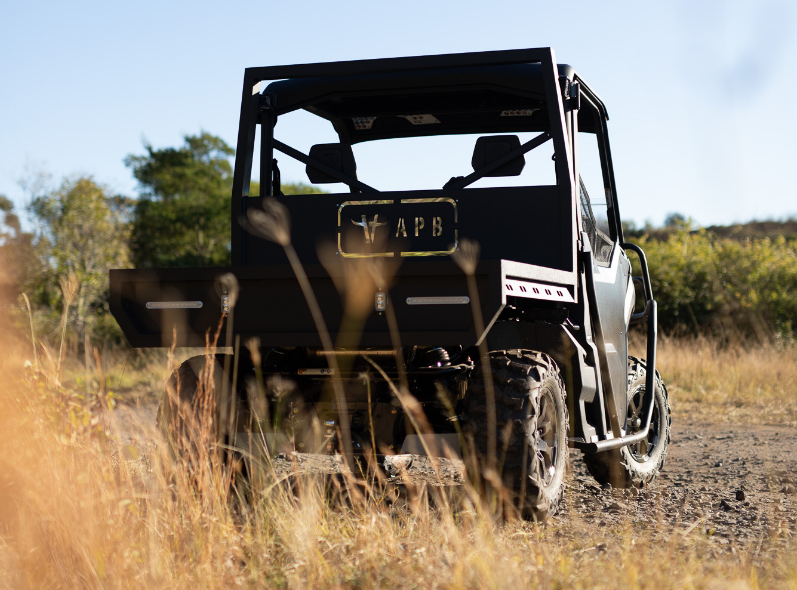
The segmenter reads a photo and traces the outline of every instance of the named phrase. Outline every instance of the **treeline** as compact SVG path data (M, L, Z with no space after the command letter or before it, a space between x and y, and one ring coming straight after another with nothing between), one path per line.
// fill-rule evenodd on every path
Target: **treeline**
M230 221L229 199L232 188L232 148L221 139L205 132L185 138L180 147L159 149L145 144L143 154L129 155L124 161L139 184L137 198L115 194L90 176L69 177L53 187L46 177L30 178L24 185L29 197L27 208L34 230L24 232L11 202L0 194L0 283L5 301L12 301L17 325L32 323L34 332L53 342L62 330L61 317L65 309L73 348L85 347L90 343L121 343L123 338L108 309L108 268L129 267L224 266L230 264ZM664 332L709 333L726 340L753 336L762 340L793 336L797 323L797 222L754 222L747 225L694 230L684 216L673 214L661 228L626 226L625 238L640 244L647 253L655 296L659 304L659 325ZM319 192L316 188L296 183L282 186L284 194ZM253 182L251 194L259 194L259 186ZM77 286L74 292L63 285Z
M183 146L159 149L145 143L144 154L126 156L125 163L138 182L138 198L116 194L90 176L69 177L54 186L46 175L26 179L22 184L28 196L27 212L33 224L33 231L23 231L19 218L10 200L0 194L0 287L4 301L12 301L12 321L25 326L31 319L33 332L48 341L56 341L63 330L62 312L68 309L66 332L73 348L88 347L89 343L121 343L123 337L108 308L108 269L130 267L226 266L231 263L229 201L232 188L232 157L235 151L220 138L205 132L185 137ZM285 194L319 192L314 187L287 183L281 188ZM259 184L254 182L251 193L259 194ZM64 284L75 285L77 290L64 289Z

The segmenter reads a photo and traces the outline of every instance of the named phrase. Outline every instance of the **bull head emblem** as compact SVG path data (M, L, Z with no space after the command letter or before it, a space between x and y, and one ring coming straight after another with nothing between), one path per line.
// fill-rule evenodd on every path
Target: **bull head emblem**
M375 228L388 224L385 222L378 223L378 214L375 214L372 221L368 222L365 214L361 216L362 221L358 222L353 219L351 220L354 225L363 227L365 234L366 243L374 243Z

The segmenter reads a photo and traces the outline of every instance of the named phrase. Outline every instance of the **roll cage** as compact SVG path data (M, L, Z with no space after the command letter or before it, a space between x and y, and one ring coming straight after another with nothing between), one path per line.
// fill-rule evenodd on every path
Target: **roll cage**
M601 148L601 160L615 236L622 240L606 126L607 113L604 104L569 65L557 65L552 48L501 51L280 66L247 69L244 78L231 207L233 223L232 234L233 265L246 265L246 200L250 193L256 134L259 127L261 196L274 195L275 152L281 152L346 184L353 193L372 193L378 190L295 149L276 139L274 131L279 117L301 108L331 122L343 146L381 139L463 134L537 132L536 136L502 158L463 177L453 178L442 189L463 189L508 161L551 140L554 148L557 186L560 202L572 222L571 244L578 239L577 162L574 157L576 129L597 134ZM592 110L592 117L582 117L578 125L571 113L580 106ZM411 117L431 115L433 124L416 124ZM578 95L571 96L573 88L578 88Z

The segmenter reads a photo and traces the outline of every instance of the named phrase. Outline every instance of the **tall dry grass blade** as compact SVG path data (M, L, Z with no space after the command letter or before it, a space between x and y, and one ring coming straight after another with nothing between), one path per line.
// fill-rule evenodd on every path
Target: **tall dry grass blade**
M413 395L408 391L396 386L381 366L370 357L366 356L365 360L377 370L401 404L413 427L419 435L419 439L426 455L429 457L438 482L440 481L440 475L437 462L434 460L438 455L437 451L433 453L423 435L434 433L424 413L421 405Z
M59 281L63 296L62 332L55 378L57 383L60 385L61 369L68 317L69 308L76 296L79 286L79 282L77 277L71 270L66 277L61 277Z
M244 384L247 389L250 407L254 416L258 423L258 429L261 435L274 435L274 432L267 395L266 385L263 377L262 364L262 357L260 349L260 342L258 338L250 338L245 344L249 352L252 363L254 367L254 380ZM263 439L264 447L267 451L266 455L270 461L268 445L268 436ZM262 425L265 424L267 429L266 433L262 433Z
M480 247L477 241L464 238L458 243L458 249L450 256L466 275L475 330L479 343L480 362L485 386L486 408L488 426L487 463L489 469L496 469L497 447L497 420L495 402L495 394L491 364L485 336L485 326L481 310L479 294L475 276L480 254Z
M370 468L371 459L375 464L377 461L376 457L377 449L374 430L371 384L371 379L367 378L366 382L367 394L367 402L369 426L369 430L371 442L371 451L367 456Z
M222 322L226 317L226 330L225 347L231 347L234 327L234 310L239 296L240 288L237 278L233 273L227 272L217 277L215 282L216 290L222 302ZM225 433L234 433L233 424L237 415L236 407L237 403L236 394L238 355L238 340L236 336L234 354L234 364L232 378L232 388L228 391L228 380L226 376L230 375L230 356L225 354L223 370L225 377L222 381L222 388L220 397L222 408L230 407L228 423L222 425Z
M31 338L33 350L34 360L34 369L35 373L39 373L39 369L38 354L36 348L36 339L31 306L30 301L26 293L22 293L22 296L25 302L27 309L30 324Z
M389 332L393 349L399 377L399 383L401 387L408 391L409 388L404 360L403 349L401 343L397 319L395 313L394 307L389 304L386 308L385 313L388 325Z
M333 353L334 349L330 334L309 280L291 242L290 225L290 218L287 208L276 199L272 197L263 200L263 211L252 209L247 212L251 227L261 236L282 246L299 284L312 316L332 373L332 384L338 406L344 409L346 401L339 365L336 357ZM348 463L352 455L351 434L348 414L340 411L339 416L344 454Z
M84 344L84 374L86 395L90 395L91 383L91 368L90 364L91 350L91 339L86 325L84 324L83 328Z
M93 347L93 354L94 358L95 370L97 375L98 383L97 391L100 396L104 397L106 390L105 378L103 370L102 359L101 355L97 347Z

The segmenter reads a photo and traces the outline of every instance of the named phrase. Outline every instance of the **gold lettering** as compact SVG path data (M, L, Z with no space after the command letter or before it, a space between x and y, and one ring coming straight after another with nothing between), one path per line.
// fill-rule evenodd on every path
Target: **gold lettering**
M433 220L432 233L433 237L440 236L442 233L442 217L434 217Z
M366 215L361 215L362 222L357 222L353 219L351 220L354 225L361 226L364 230L366 243L374 243L374 236L376 228L387 224L387 222L378 223L378 213L374 217L373 221L367 221Z
M396 237L400 237L399 236L400 233L403 237L407 237L407 236L404 219L400 217L397 226Z
M415 220L415 236L417 237L419 234L419 230L423 229L425 224L424 219L421 217L416 217Z

